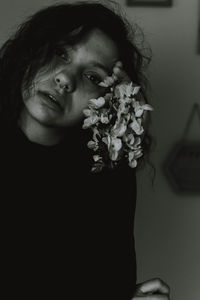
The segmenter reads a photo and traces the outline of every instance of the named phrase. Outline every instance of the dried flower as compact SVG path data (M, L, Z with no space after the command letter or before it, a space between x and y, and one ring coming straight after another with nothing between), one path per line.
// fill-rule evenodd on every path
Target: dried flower
M132 83L126 83L116 84L116 77L110 76L103 82L98 85L110 88L109 92L104 97L100 97L96 99L89 99L88 108L83 111L85 117L83 125L83 129L91 129L93 133L92 140L88 142L87 146L94 151L93 159L94 163L91 172L99 172L106 166L113 168L118 165L121 159L126 159L128 164L131 168L135 168L137 165L137 161L143 154L141 143L141 136L144 132L143 123L143 115L145 111L151 111L154 109L148 104L141 104L137 99L140 88Z

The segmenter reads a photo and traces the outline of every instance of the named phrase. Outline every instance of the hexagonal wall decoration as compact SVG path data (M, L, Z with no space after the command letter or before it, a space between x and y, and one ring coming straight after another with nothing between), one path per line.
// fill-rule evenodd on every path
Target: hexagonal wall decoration
M192 142L188 140L188 133L195 116L196 114L200 122L200 108L198 103L194 103L191 112L187 121L186 126L181 139L172 148L164 162L164 171L166 175L168 180L176 192L188 193L196 193L200 194L200 129L199 132L199 137Z
M164 163L164 171L170 183L175 191L178 192L200 193L200 141L192 143L193 142L187 142L181 141L175 145L171 150Z

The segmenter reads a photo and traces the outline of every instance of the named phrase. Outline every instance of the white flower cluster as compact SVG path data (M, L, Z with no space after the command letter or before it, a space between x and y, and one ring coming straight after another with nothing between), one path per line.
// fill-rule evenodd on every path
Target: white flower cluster
M150 111L154 109L148 104L140 104L140 102L136 100L137 95L140 89L140 86L134 86L132 82L130 83L122 83L110 88L110 92L103 97L89 100L88 108L83 111L85 117L83 125L83 129L91 128L93 134L92 139L88 142L87 146L94 151L93 159L94 163L91 172L99 172L106 166L113 168L118 164L121 159L126 159L130 168L135 168L137 165L137 159L143 155L141 144L141 136L144 132L143 123L144 118L143 117L144 111Z

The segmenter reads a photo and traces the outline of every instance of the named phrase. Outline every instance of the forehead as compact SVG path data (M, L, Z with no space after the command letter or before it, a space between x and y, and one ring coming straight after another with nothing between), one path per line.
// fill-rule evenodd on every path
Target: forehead
M79 42L74 45L70 47L65 46L69 49L70 53L77 61L80 60L84 61L86 63L100 65L101 64L105 65L109 68L112 68L116 61L119 60L119 51L114 41L108 36L105 33L98 29L93 29Z

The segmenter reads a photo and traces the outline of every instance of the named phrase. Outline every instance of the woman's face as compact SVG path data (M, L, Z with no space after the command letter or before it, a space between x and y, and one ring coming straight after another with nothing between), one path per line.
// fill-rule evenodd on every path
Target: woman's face
M105 94L105 88L98 86L98 83L104 80L106 76L112 73L112 69L115 63L119 58L118 49L113 41L99 29L95 29L88 34L86 38L79 43L73 46L64 46L55 56L50 65L41 69L37 74L30 88L21 90L24 104L23 115L27 118L42 125L59 128L67 127L79 121L83 116L82 110L87 107L88 99L95 98Z

